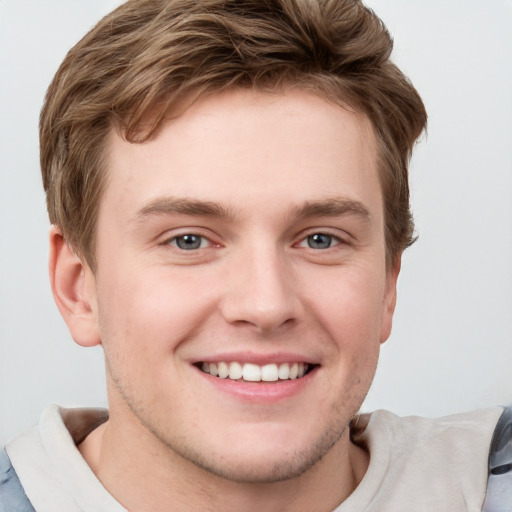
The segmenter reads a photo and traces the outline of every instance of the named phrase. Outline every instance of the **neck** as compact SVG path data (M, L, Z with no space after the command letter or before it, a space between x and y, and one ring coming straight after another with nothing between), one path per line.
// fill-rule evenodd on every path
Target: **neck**
M203 510L207 511L222 510L226 512L252 511L281 512L304 510L331 511L349 496L361 480L368 466L369 458L367 453L350 442L348 429L324 457L300 476L283 481L268 483L254 483L236 482L220 477L193 464L162 444L142 426L118 421L112 418L91 433L79 447L84 458L108 491L129 510L135 512L162 512L170 509L184 511Z

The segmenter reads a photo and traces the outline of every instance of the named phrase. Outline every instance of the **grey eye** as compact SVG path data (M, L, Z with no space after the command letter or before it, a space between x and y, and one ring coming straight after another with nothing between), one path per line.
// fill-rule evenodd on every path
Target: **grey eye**
M326 249L331 247L333 243L333 237L330 235L322 233L316 233L307 237L307 241L308 247L315 249Z
M173 241L177 247L183 250L193 250L201 248L203 245L203 237L197 235L191 234L187 234L176 237Z

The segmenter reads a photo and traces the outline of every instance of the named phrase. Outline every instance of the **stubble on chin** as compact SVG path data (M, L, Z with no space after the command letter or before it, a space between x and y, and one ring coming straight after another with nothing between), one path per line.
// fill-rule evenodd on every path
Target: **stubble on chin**
M189 463L215 476L232 482L248 484L268 484L286 481L299 477L312 468L324 458L342 438L347 431L348 426L360 406L354 411L339 410L335 411L335 420L323 430L311 444L286 455L282 460L264 461L245 460L242 452L238 460L229 459L208 452L193 444L185 436L173 435L163 413L155 415L145 404L138 404L130 399L130 395L116 384L124 402L143 428L162 446L166 448L171 460L179 460L181 464ZM226 437L226 444L231 441Z

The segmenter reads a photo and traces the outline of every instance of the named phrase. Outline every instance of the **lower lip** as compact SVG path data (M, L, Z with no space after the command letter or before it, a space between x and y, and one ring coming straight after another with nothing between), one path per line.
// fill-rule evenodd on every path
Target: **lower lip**
M298 379L269 382L248 382L221 378L212 376L198 369L197 370L206 381L217 390L221 392L227 393L245 401L264 403L270 403L275 402L296 396L311 382L319 368L315 367L303 377Z

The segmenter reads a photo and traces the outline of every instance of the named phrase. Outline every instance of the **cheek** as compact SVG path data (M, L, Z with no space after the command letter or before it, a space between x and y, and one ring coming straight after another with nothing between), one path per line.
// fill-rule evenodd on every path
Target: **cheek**
M350 269L339 269L326 276L321 283L316 279L316 291L321 284L324 293L310 294L309 302L314 310L316 315L337 341L342 344L351 345L355 348L374 343L378 344L382 319L384 288L384 279L379 273L367 268L352 268Z
M124 351L141 353L141 357L148 359L162 355L173 350L201 324L210 313L215 300L211 293L212 287L204 286L201 279L177 273L173 275L165 268L155 267L139 272L133 269L129 272L117 272L113 269L102 282L98 299L100 323L103 342L105 346L122 343Z

